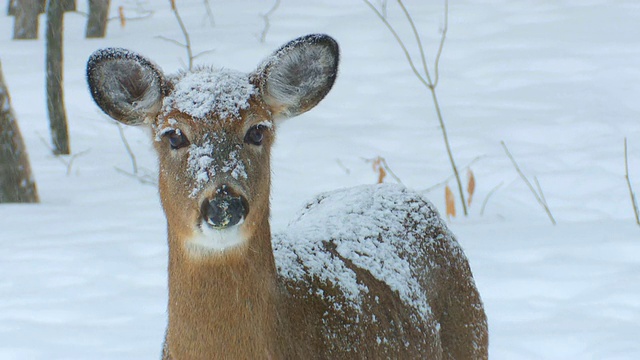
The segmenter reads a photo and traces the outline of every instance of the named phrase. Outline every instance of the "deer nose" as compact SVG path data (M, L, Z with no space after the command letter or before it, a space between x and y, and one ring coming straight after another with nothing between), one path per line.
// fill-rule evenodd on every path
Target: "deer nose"
M236 225L247 216L248 210L247 202L242 196L236 195L229 191L225 185L216 190L216 193L213 198L204 201L201 212L204 221L212 227L218 229L224 229Z

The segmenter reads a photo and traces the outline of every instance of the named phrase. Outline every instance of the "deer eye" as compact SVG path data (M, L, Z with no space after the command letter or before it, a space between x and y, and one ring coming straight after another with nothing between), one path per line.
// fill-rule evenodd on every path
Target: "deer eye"
M182 131L178 129L174 130L172 130L165 133L166 138L167 137L171 147L174 150L176 150L189 145L189 141Z
M253 144L257 146L261 145L264 139L264 133L268 128L268 126L261 124L257 124L259 125L252 126L247 132L244 139L245 143Z

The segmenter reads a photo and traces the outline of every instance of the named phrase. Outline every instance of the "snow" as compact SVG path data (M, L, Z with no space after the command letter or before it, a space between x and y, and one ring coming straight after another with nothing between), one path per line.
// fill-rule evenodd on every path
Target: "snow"
M477 188L468 218L454 218L447 224L465 250L488 314L491 359L640 359L640 229L635 223L624 175L623 138L628 138L630 179L637 193L640 189L640 39L637 35L640 4L633 0L562 0L551 2L477 1L465 0L450 2L449 30L440 64L439 100L459 167L472 163ZM0 359L158 359L166 323L166 226L156 189L116 170L130 170L130 159L115 127L95 105L86 87L85 68L89 55L98 48L124 47L145 55L171 75L185 66L185 50L156 36L183 39L168 5L147 1L154 15L120 27L117 21L109 23L107 39L84 40L85 17L75 13L65 14L65 96L74 157L55 158L43 141L49 134L44 95L44 26L40 25L40 41L10 41L14 20L0 11L0 46L4 74L29 155L42 204L35 205L0 204ZM317 108L277 126L277 139L272 155L272 227L275 233L285 228L307 201L322 192L376 182L377 176L364 160L382 156L407 186L421 190L440 184L451 174L429 93L415 78L393 38L363 2L353 1L283 2L270 19L271 27L263 45L258 38L263 26L261 17L272 5L257 1L211 2L217 26L208 26L202 1L184 0L177 4L190 32L194 53L211 50L196 59L196 64L252 72L266 56L288 41L308 33L328 33L341 45L341 66L335 86ZM429 61L433 61L442 22L442 2L416 1L406 3L419 27ZM503 139L527 176L537 176L558 225L552 226L499 145ZM141 170L157 168L151 135L134 127L124 129ZM394 3L389 1L389 18L416 57L412 34ZM422 194L444 213L444 190L438 186ZM120 5L133 15L126 0L112 1L112 17ZM502 184L488 200L482 216L479 211L490 190ZM86 11L86 2L78 2L79 10Z
M163 112L167 114L176 110L200 120L204 120L208 114L219 114L219 119L236 118L240 117L240 110L247 109L249 105L248 100L256 91L255 87L250 83L248 75L235 70L221 69L216 69L208 67L201 67L189 72L184 72L171 79L174 91L163 100Z
M197 182L190 195L192 197L196 197L199 193L216 175L219 172L230 174L234 179L247 179L247 175L244 161L239 154L240 148L236 145L230 144L225 135L213 134L207 134L201 145L191 144L188 149L189 152L187 166L187 172ZM221 166L214 159L215 154L224 158L224 161ZM229 145L232 149L228 149Z

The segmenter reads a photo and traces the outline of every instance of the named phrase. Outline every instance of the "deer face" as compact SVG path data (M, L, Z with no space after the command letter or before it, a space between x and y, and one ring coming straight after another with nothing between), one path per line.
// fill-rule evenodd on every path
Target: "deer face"
M270 149L273 143L277 121L303 113L315 106L330 90L337 74L338 48L334 40L325 35L308 35L286 44L265 60L254 73L246 74L223 69L203 68L167 77L152 62L141 56L123 49L106 49L97 51L90 57L87 70L89 86L94 99L102 110L116 120L129 125L145 124L151 128L159 161L159 191L171 234L182 241L182 246L195 253L220 251L246 244L258 227L267 224L269 213L270 170Z

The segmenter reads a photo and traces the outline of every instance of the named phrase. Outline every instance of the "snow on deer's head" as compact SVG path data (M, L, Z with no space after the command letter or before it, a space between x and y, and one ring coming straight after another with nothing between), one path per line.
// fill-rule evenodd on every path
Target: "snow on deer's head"
M292 117L310 110L322 100L331 88L336 78L339 55L337 42L327 35L307 35L287 43L266 59L254 72L247 74L229 70L206 67L166 77L159 68L143 56L124 49L110 48L96 51L88 61L87 76L91 94L100 108L115 120L128 125L148 125L152 130L159 161L159 190L164 210L169 224L170 238L185 239L183 246L198 253L236 248L252 237L257 228L268 225L270 180L270 150L275 134L275 121Z

